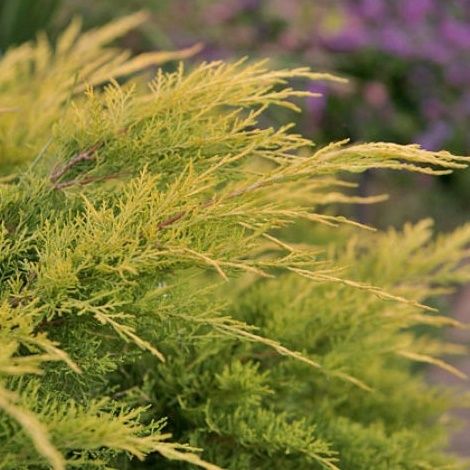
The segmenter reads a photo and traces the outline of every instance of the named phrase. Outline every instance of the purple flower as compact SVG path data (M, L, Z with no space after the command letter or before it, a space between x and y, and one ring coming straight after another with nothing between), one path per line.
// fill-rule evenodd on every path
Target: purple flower
M441 24L441 33L445 39L449 41L452 45L461 48L470 48L470 25L463 23L451 18L446 18Z
M386 87L383 83L376 81L370 81L364 86L363 95L367 103L376 108L383 108L388 103L389 99L388 91Z
M322 116L326 106L327 97L326 96L327 92L327 88L325 84L321 83L312 83L308 88L308 92L321 94L321 96L312 96L307 98L306 103L306 108L309 113L315 120L319 120Z
M455 60L446 67L445 72L446 79L455 86L463 86L468 87L468 84L470 84L470 69L468 63L469 62L468 58L465 60L460 59L456 56Z
M380 20L384 18L386 14L386 7L384 2L380 0L360 0L359 4L353 3L350 8L351 14L355 14L361 16L366 19L371 20Z
M281 47L287 51L295 51L295 50L299 45L299 37L292 31L286 31L279 35L278 42Z
M434 39L423 42L419 51L418 57L420 57L439 64L447 64L452 58L454 54L453 48L451 48L444 42L437 37Z
M240 10L240 5L235 2L231 1L221 1L210 5L204 12L204 18L206 22L210 25L214 25L218 24L223 23L232 19Z
M441 118L442 115L445 108L443 103L439 99L433 98L427 98L422 104L422 111L427 120L436 121Z
M321 39L329 49L340 52L354 51L359 48L368 46L369 40L369 33L362 20L358 17L351 16L353 17L348 18L345 28L340 32L330 36L325 36Z
M410 24L415 25L423 21L427 15L431 12L433 8L433 4L432 0L402 0L399 5L399 12L403 19Z
M262 3L262 1L260 0L240 0L240 2L245 10L254 10L252 11L259 9Z
M459 101L459 104L458 109L461 114L465 119L469 117L470 117L470 90L467 90L463 95Z
M436 151L441 149L445 141L450 135L451 130L448 124L442 121L435 122L427 129L420 135L417 138L417 142L424 148L432 151Z
M379 41L384 50L393 54L406 57L412 55L414 44L413 38L408 35L406 31L405 31L397 25L391 24L393 25L388 25L381 30L378 31Z

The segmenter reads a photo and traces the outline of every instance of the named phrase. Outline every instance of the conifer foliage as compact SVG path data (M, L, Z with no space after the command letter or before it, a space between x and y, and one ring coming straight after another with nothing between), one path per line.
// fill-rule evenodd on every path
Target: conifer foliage
M7 52L0 63L0 469L128 468L283 469L459 469L460 463L445 451L449 431L443 419L458 397L428 385L416 370L416 362L433 363L458 376L463 375L440 358L441 354L461 352L458 346L440 342L434 328L458 324L427 305L454 285L470 280L470 270L462 262L468 255L470 224L446 236L434 237L430 220L382 233L338 215L340 204L379 202L383 197L355 197L350 174L377 167L439 175L465 166L467 159L444 152L427 152L414 145L335 143L319 150L289 126L269 127L262 115L272 106L298 110L296 100L309 94L287 84L337 78L305 69L271 70L265 62L204 63L187 71L181 63L172 73L159 70L150 81L136 71L191 54L193 50L131 56L106 44L144 20L140 13L82 35L75 21L52 48L44 37Z

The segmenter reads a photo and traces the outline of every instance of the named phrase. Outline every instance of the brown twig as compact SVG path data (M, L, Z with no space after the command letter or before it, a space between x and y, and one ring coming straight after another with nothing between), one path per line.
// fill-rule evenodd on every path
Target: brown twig
M54 189L60 189L63 187L69 186L68 182L58 183L59 179L63 176L72 168L81 162L86 161L91 161L95 159L95 155L97 150L104 144L100 143L97 143L88 149L80 152L70 159L68 162L61 166L55 168L51 174L50 177L51 182L54 183Z
M55 327L63 325L66 321L66 317L58 317L60 318L56 318L49 320L45 318L39 322L39 323L36 327L36 332L41 332L45 331L48 327Z
M157 226L158 229L162 229L167 227L178 221L185 216L187 212L182 211L167 219L159 223Z
M10 297L9 300L10 307L15 308L16 308L25 303L33 301L31 296L27 296L25 297Z
M115 174L94 177L90 176L81 178L78 178L54 184L54 189L63 189L67 187L74 186L74 185L83 186L96 182L108 180L115 179L119 177L129 175L126 173L113 173Z

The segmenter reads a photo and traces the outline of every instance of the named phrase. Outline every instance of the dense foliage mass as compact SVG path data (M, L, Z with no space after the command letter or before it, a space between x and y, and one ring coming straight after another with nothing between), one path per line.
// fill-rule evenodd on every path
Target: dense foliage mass
M430 220L381 234L336 214L341 203L378 203L384 197L359 198L346 174L377 168L401 169L435 175L465 166L466 159L443 152L427 152L418 147L379 143L351 145L344 141L318 149L287 125L279 128L263 127L263 113L272 106L297 110L296 99L312 95L289 87L286 81L337 80L305 69L270 70L265 63L204 63L187 72L181 64L174 72L159 71L147 85L142 76L119 84L116 79L169 59L183 57L192 51L133 57L104 45L142 20L139 14L80 36L75 22L52 48L45 39L10 50L0 61L0 417L0 469L72 468L187 468L194 465L209 469L440 469L459 468L460 463L445 451L448 429L444 418L457 399L452 393L429 386L415 370L415 362L433 363L457 375L461 374L438 357L460 349L439 340L433 328L456 323L425 304L470 276L462 261L468 254L470 225L434 239Z

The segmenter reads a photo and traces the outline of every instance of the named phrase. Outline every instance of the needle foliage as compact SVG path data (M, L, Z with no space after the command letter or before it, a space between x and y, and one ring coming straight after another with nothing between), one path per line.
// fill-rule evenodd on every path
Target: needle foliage
M298 111L297 99L311 95L287 84L337 78L305 69L271 70L265 62L204 63L188 71L181 63L172 73L158 69L151 79L136 72L170 59L186 57L194 50L132 56L106 44L144 20L140 13L82 35L75 21L53 47L44 38L8 51L0 64L0 469L204 468L209 469L460 469L461 463L446 451L449 428L445 416L460 397L427 384L416 368L416 362L432 363L462 377L462 373L439 358L444 354L461 352L459 347L440 341L435 329L458 323L427 306L453 286L470 280L470 270L462 261L469 255L470 225L435 238L430 220L379 233L341 215L340 205L381 202L383 196L357 197L351 175L374 167L437 175L466 166L466 158L387 143L350 144L342 141L319 149L288 126L269 127L263 113L273 106Z

